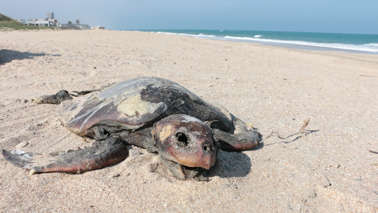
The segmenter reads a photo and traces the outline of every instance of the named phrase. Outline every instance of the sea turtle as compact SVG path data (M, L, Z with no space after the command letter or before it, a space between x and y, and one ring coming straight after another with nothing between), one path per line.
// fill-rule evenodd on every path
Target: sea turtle
M51 156L52 160L44 164L35 159L35 154L16 150L10 151L2 150L4 158L17 166L30 170L31 174L53 172L80 173L116 164L124 160L128 155L128 145L135 145L159 154L162 163L174 177L180 179L193 178L202 179L204 173L214 166L218 148L228 151L241 151L251 149L259 145L263 136L254 128L250 127L222 107L217 107L206 102L182 86L169 80L153 77L140 77L110 86L100 91L84 91L75 94L84 94L94 92L81 103L76 103L74 98L68 110L73 116L64 124L69 130L83 137L93 138L95 141L93 145L79 150L72 150ZM41 103L52 103L56 104L67 99L73 99L67 91L59 91L57 94L43 97L36 102Z

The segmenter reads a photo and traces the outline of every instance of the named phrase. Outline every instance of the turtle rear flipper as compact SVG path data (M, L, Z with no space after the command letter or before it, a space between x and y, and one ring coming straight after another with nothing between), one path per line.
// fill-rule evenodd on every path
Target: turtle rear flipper
M57 94L49 95L45 95L35 99L33 99L31 100L37 104L60 104L64 101L73 99L73 97L76 97L86 95L93 92L99 91L99 89L95 89L93 90L74 91L73 90L70 94L67 90L61 90L56 93Z
M30 170L30 174L58 172L77 174L92 170L99 169L116 164L124 160L128 155L127 145L119 138L110 137L105 140L95 142L92 146L76 150L70 150L66 152L54 154L51 154L47 157L40 154L27 153L19 150L15 150L11 151L3 150L2 153L5 159L16 166L29 170Z
M2 150L2 153L5 159L10 162L14 165L25 169L31 169L33 166L33 161L32 161L34 153L28 153L21 150L11 150L13 151Z
M63 101L72 99L72 98L68 91L64 90L61 90L56 93L57 94L49 95L45 95L35 99L33 99L33 103L34 102L38 104L59 104Z

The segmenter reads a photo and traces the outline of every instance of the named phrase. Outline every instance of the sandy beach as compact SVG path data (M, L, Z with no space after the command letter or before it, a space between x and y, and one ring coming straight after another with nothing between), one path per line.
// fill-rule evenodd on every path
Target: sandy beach
M131 148L129 157L119 165L78 175L56 174L28 175L27 171L15 167L0 157L0 212L378 212L378 153L378 116L378 55L360 54L340 52L303 50L266 46L258 44L204 39L144 32L95 30L91 31L14 31L0 32L0 149L21 149L34 152L46 153L86 146L87 142L63 128L59 118L59 105L37 105L31 102L32 98L54 93L61 89L74 90L96 89L114 83L140 76L156 76L176 81L209 102L223 106L240 118L258 128L264 136L264 148L240 153L220 151L217 165L209 182L181 181L150 172L149 165L156 156L138 148ZM315 131L303 137L282 139L298 131L305 119L311 119L307 129Z

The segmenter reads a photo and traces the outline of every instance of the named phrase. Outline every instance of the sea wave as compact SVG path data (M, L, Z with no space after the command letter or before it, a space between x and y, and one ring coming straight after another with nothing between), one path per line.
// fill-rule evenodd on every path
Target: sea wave
M378 48L378 43L367 43L369 44L365 44L365 46L374 47Z
M201 33L197 34L181 33L166 32L162 32L158 31L160 32L155 32L159 34L174 35L180 35L193 37L206 38L215 38L218 36L206 34Z
M213 35L204 34L201 33L197 35L198 37L209 38L214 38L217 36Z
M303 46L324 48L337 49L353 51L358 51L374 53L378 53L378 43L374 43L358 45L353 44L333 43L323 43L311 42L303 41L287 40L269 39L265 39L248 37L226 36L224 36L224 39L231 40L242 40L259 42L268 43L284 44L291 45Z
M303 41L293 40L289 40L269 39L265 38L261 35L257 34L252 37L225 36L219 36L199 33L199 34L180 33L164 32L156 32L162 34L180 35L194 37L202 38L219 39L223 40L242 41L249 41L254 42L267 43L297 46L308 47L335 49L351 51L355 51L373 53L378 53L378 43L356 44L332 43L323 43Z

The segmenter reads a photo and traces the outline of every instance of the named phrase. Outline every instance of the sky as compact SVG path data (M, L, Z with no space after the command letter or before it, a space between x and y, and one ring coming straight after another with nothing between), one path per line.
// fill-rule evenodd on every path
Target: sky
M206 29L229 30L257 30L280 31L321 32L378 34L378 0L287 0L283 1L271 0L192 0L189 1L175 0L65 0L1 0L0 7L0 12L15 19L44 18L48 12L53 11L60 22L65 23L69 20L73 21L77 19L92 26L101 25L111 29Z

